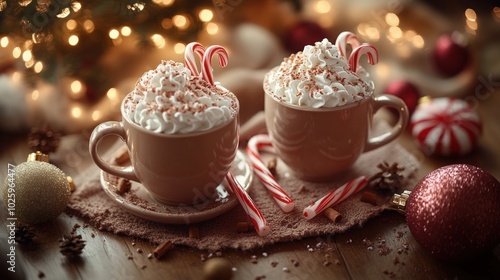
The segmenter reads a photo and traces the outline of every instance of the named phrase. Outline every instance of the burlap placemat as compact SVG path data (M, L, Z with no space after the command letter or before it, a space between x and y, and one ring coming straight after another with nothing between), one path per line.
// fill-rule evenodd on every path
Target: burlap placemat
M334 207L344 216L338 224L332 222L321 214L311 220L307 220L302 217L302 211L307 205L348 181L362 175L369 177L378 172L377 164L383 161L396 162L405 169L402 173L406 179L403 189L411 189L414 184L412 177L419 165L415 157L397 143L393 142L385 146L362 155L351 170L341 178L333 182L325 183L312 183L299 180L287 172L288 167L282 162L278 160L277 175L279 184L285 189L295 202L295 209L289 213L284 213L275 202L255 175L249 193L269 223L271 230L271 234L265 237L261 237L254 231L243 233L236 233L236 223L249 220L239 204L231 210L214 219L196 224L200 231L200 238L188 238L188 225L168 225L151 222L135 216L125 211L105 194L100 185L98 167L93 167L90 173L85 175L86 179L80 183L67 208L69 213L77 216L98 229L145 240L157 244L170 239L174 244L183 245L204 250L217 250L228 248L248 250L276 243L301 239L306 237L335 234L343 232L354 226L360 226L371 217L375 216L388 207L387 205L376 206L360 201L361 193L357 194ZM374 131L386 130L387 126L384 122L375 127Z

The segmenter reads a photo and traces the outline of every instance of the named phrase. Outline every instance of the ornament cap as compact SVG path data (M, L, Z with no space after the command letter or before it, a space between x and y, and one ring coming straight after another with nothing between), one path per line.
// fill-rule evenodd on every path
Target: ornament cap
M36 161L49 162L49 158L48 155L43 153L39 151L32 153L29 154L27 158L27 162Z
M409 197L411 193L411 191L406 190L401 194L394 194L392 197L390 201L390 205L395 209L404 214L406 209L406 204Z

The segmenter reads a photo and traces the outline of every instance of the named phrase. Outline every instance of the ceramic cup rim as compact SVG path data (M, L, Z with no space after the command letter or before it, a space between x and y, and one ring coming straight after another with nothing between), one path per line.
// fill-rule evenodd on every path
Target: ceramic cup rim
M176 134L168 134L155 132L142 127L133 121L129 117L125 112L125 105L128 96L130 96L133 92L129 92L123 99L121 103L120 110L122 118L122 121L124 121L140 132L145 133L149 135L155 136L163 138L184 138L197 137L201 135L205 135L217 130L222 129L234 121L238 119L239 109L239 102L237 98L235 98L236 112L233 117L229 120L212 128L207 130L194 132L190 133Z

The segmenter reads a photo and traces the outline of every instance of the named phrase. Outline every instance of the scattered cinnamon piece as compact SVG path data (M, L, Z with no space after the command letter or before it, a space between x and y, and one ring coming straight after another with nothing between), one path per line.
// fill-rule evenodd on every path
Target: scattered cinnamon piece
M156 259L160 259L161 258L172 248L173 244L170 240L167 240L155 248L153 254Z
M341 213L340 213L334 209L330 207L326 209L325 208L324 212L323 212L326 217L333 222L336 223L340 222L342 220L342 216Z
M360 200L360 201L371 204L375 206L379 205L378 204L378 196L375 192L371 191L364 191Z
M276 267L278 264L278 262L276 261L272 261L271 264L272 267Z
M130 159L128 151L125 147L120 153L115 156L114 160L117 165L122 165L128 162L129 162Z
M199 228L195 226L191 225L190 225L188 229L188 234L189 238L199 239L198 238L200 237Z
M123 178L119 178L116 188L117 193L122 194L123 194L127 192L131 189L131 182L127 179Z
M277 172L276 170L277 164L277 159L278 158L274 157L272 158L268 161L267 166L268 170L270 171L273 176L276 176Z
M250 222L238 222L236 225L236 232L239 233L245 233L250 231L254 228L253 227Z

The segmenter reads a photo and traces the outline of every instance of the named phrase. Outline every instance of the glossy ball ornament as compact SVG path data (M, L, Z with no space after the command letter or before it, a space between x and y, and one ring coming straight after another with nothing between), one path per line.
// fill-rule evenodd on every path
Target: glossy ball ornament
M11 203L13 216L9 214L11 210L7 209L7 217L15 217L19 220L31 224L40 224L52 220L61 214L64 210L70 199L70 186L66 176L59 168L47 162L41 161L28 161L18 165L13 169L12 176L7 176L3 188L3 196L5 205L10 208L9 203ZM15 198L15 202L9 199Z
M459 44L451 35L446 34L442 35L436 40L433 53L434 63L438 71L445 76L450 77L456 75L462 71L468 63L470 54L467 48Z
M456 164L439 168L430 173L419 182L411 193L406 204L406 217L408 226L412 234L418 243L432 255L439 259L452 262L461 261L473 258L497 245L500 241L500 190L500 183L491 175L480 168L471 165L461 164Z
M313 45L318 42L328 37L326 31L320 26L316 23L311 21L300 21L289 30L288 34L286 34L283 40L284 45L287 50L292 53L296 53L303 50L306 45Z
M396 96L403 100L407 107L410 114L411 115L414 111L418 104L418 101L420 97L420 93L417 87L413 84L405 80L397 80L388 84L384 92L384 93ZM397 114L396 110L391 110L391 113Z

